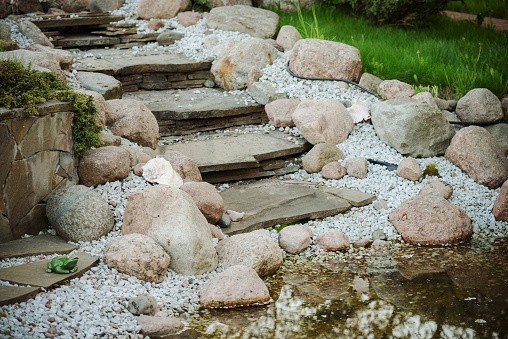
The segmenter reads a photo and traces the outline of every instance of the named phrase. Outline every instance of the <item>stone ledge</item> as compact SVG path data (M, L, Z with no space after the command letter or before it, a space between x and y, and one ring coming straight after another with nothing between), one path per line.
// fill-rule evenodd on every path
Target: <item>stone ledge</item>
M37 116L42 116L60 112L73 112L74 108L70 103L52 100L49 100L45 102L38 105L38 111ZM22 108L14 108L8 109L4 107L0 107L0 121L13 118L25 118L29 116L25 114L25 110Z

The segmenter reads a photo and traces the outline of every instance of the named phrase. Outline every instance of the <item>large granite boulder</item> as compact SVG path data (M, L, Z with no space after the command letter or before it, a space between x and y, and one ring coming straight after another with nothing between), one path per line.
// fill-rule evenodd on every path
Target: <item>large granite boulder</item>
M192 4L190 0L175 0L171 1L163 0L140 0L138 6L138 14L140 18L145 19L170 19L176 16L179 12L186 11L190 9Z
M492 212L496 220L508 222L508 180L503 183L503 184L493 207L493 208Z
M201 174L197 165L194 161L180 152L168 150L163 154L163 158L168 161L169 161L174 170L180 175L184 182L201 182L202 178Z
M260 69L272 64L277 57L277 51L270 43L265 40L257 38L254 38L236 43L226 52L221 53L223 56L217 59L212 65L211 72L214 77L216 84L220 87L229 90L243 89L247 87L248 81L248 75L252 68L256 67Z
M159 127L156 118L148 108L141 101L130 99L116 99L107 101L107 125L111 131L115 134L125 138L142 146L150 147L155 150L157 146L159 137Z
M228 308L241 306L245 306L266 303L270 300L269 290L253 268L242 265L235 265L229 267L210 280L201 288L200 295L200 303L202 307L207 308L224 307Z
M15 50L6 52L0 52L0 60L17 60L22 63L23 66L28 67L31 65L33 69L45 72L50 72L54 74L60 81L67 82L65 75L62 70L59 60L54 54L42 52L36 52L24 49Z
M102 148L86 150L80 159L78 169L78 173L81 183L86 186L95 186L109 182L121 180L127 177L130 171L131 163L129 152L121 147L113 146L100 147Z
M63 0L62 5L62 9L67 12L70 13L78 13L80 12L89 10L89 0Z
M277 244L268 236L259 232L253 232L235 235L220 242L220 246L217 246L217 251L219 256L219 260L222 266L226 268L236 265L244 265L253 268L257 273L261 277L272 274L281 266L283 257L282 251Z
M82 241L86 242L96 240L110 232L114 225L114 220L113 215L107 203L103 200L101 196L92 189L81 185L75 185L69 187L54 191L48 200L46 208L46 214L52 226L61 237L67 241L77 242Z
M104 250L104 261L108 267L116 269L119 272L134 276L141 280L157 283L162 282L164 278L170 262L170 258L163 248L151 238L145 235L133 233L121 236L113 239L109 242Z
M36 26L33 22L28 20L19 22L18 26L21 33L27 38L33 40L34 43L46 46L53 48L54 46L46 35L42 32L40 28Z
M106 125L106 121L107 109L106 101L102 95L96 91L83 89L79 89L74 91L83 94L92 96L94 101L95 106L97 110L96 120L98 124L99 124L104 127Z
M472 234L472 224L470 219L463 209L451 203L443 197L436 195L418 195L412 198L403 201L401 205L390 213L389 218L405 242L412 244L427 245L433 245L456 244L464 241L470 238Z
M259 38L274 38L279 28L279 23L280 19L278 15L272 11L241 5L236 5L234 6L228 6L213 8L206 20L207 27L211 29L218 29L228 31L234 31L249 34L254 37Z
M477 88L470 91L457 102L456 113L460 120L466 122L471 122L473 123L494 121L502 119L504 115L503 112L501 102L491 91L485 88Z
M212 184L205 182L188 182L179 188L188 193L193 199L199 209L203 214L209 223L216 224L221 219L224 212L224 200Z
M402 154L414 157L429 157L443 154L448 146L453 135L453 130L448 121L441 111L430 106L424 102L405 97L389 100L373 105L371 112L371 121L379 138L384 142L395 149Z
M292 115L292 119L296 126L300 131L305 139L314 145L321 143L328 143L337 144L345 141L354 127L353 120L342 103L338 100L326 99L320 99L316 100L308 100L300 103Z
M478 183L492 188L496 188L502 185L508 178L508 161L494 137L484 128L477 126L471 126L462 129L454 136L445 154L446 159L458 167L466 174Z
M188 275L198 275L215 270L217 266L217 254L213 246L212 237L208 222L199 210L190 195L180 189L162 185L157 185L138 193L130 194L125 211L122 229L122 234L138 233L147 235L161 245L171 258L170 268L178 273Z
M344 153L334 144L330 143L321 143L314 146L302 159L302 166L304 170L310 173L315 173L320 172L325 165L329 163L344 159L345 157Z
M56 49L46 46L39 44L31 44L25 48L25 50L44 53L53 59L57 61L61 69L68 71L72 71L72 65L74 61L74 55L70 52L66 50L60 49Z
M361 79L362 65L360 51L356 48L342 43L317 39L303 39L296 42L291 51L289 66L292 72L300 76L319 78L339 78L357 82Z

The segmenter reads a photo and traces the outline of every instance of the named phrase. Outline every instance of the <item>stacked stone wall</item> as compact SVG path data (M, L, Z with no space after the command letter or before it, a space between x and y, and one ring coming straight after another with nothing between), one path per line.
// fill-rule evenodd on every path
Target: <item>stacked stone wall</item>
M77 171L77 162L72 153L73 145L72 132L73 110L72 106L66 103L50 101L39 106L38 115L27 116L23 109L7 109L0 106L0 242L4 242L21 237L25 234L37 234L40 230L48 225L45 209L46 201L53 190L62 187L75 184L79 181Z

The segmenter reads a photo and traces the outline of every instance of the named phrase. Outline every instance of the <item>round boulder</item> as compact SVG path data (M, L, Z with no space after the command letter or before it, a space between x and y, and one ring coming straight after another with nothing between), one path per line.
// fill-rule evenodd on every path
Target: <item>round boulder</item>
M180 152L174 151L169 150L164 153L163 158L169 161L174 170L180 175L184 182L202 182L202 177L198 167L196 163L192 160Z
M157 283L162 282L170 263L170 257L159 244L158 244L151 238L145 235L134 233L118 237L113 239L109 242L104 250L104 260L107 266L115 269L119 272L134 276L141 280Z
M80 178L80 182L86 186L95 186L109 182L121 180L127 177L130 171L131 166L130 153L121 147L115 146L107 146L96 149L86 150L80 159L78 170L78 174Z
M449 199L451 196L453 192L453 187L449 184L445 182L438 180L431 180L427 182L426 182L419 192L420 195L427 195L425 194L435 195Z
M343 177L347 174L347 172L346 168L341 165L337 162L331 162L322 167L322 174L323 178L329 179L333 179L337 180L342 178Z
M270 300L269 290L253 268L242 265L235 265L229 267L207 282L202 288L200 292L200 302L201 306L206 308L225 307L229 308L232 307L245 306L266 303Z
M262 277L273 273L281 266L283 257L282 251L279 247L270 237L258 232L250 232L252 233L238 234L221 241L221 246L217 248L220 262L224 268L236 265L245 265L254 269L260 277Z
M403 178L413 181L415 181L419 180L422 175L422 171L419 165L415 159L411 157L407 157L400 162L397 168L397 175L398 175Z
M222 218L224 211L224 203L223 199L212 184L205 182L188 182L179 188L188 193L192 198L201 212L210 224L215 224Z
M403 201L401 205L390 213L389 219L402 237L404 241L411 244L430 245L456 244L466 240L472 236L472 224L470 219L463 209L451 203L443 197L435 195L418 195L414 197Z
M107 234L113 229L114 223L113 215L107 203L103 200L101 196L92 189L81 185L70 186L70 187L54 191L51 195L47 202L46 209L46 213L51 224L58 234L67 241L77 242L82 241L86 242L98 239Z
M314 146L302 159L302 165L305 170L310 173L316 173L322 170L323 166L333 161L333 162L344 159L345 157L344 153L334 144L328 143L321 143Z
M314 243L318 246L325 251L338 251L343 250L349 248L349 240L348 236L341 232L337 230L331 230L333 231L328 231L321 234L315 239Z
M491 91L485 88L477 88L470 91L457 102L456 113L460 120L466 122L473 122L473 123L494 121L502 119L504 115L503 112L501 102Z
M287 252L293 254L297 254L301 252L307 248L310 244L311 238L313 234L311 230L308 227L300 225L293 225L286 227L280 231L278 241L281 248Z
M138 16L143 19L170 19L176 16L180 12L185 11L190 9L192 4L190 0L176 0L172 1L162 0L140 0L138 6Z

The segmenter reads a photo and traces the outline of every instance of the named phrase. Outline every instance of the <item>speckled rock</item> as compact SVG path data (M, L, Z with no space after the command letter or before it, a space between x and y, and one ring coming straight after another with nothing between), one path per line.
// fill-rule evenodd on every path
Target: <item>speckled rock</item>
M322 170L323 166L333 161L343 160L345 157L344 153L334 144L330 143L321 143L314 146L302 159L302 165L303 169L310 173L317 173Z
M450 198L453 192L453 187L449 184L440 180L431 180L427 182L426 182L419 192L420 195L424 195L428 194L443 197L446 199Z
M501 102L489 89L483 88L475 88L467 93L467 94L458 101L456 109L456 113L460 120L466 122L487 122L499 120L503 118L503 112Z
M355 157L351 158L347 158L345 167L348 175L358 178L362 179L367 177L368 171L368 163L365 157Z
M109 182L121 180L127 177L130 171L131 163L129 152L121 147L113 146L108 146L85 151L80 159L78 169L78 173L81 183L87 186L95 186Z
M337 162L332 162L327 164L323 167L321 171L323 178L329 179L333 179L337 180L342 178L343 177L347 174L347 172L346 168L341 165Z
M281 27L276 40L277 44L281 46L284 50L284 51L288 51L292 49L296 42L302 39L301 35L296 28L290 25L286 25L282 27Z
M138 296L133 298L129 300L127 308L129 312L135 315L148 314L152 313L156 310L157 304L156 298L150 295L146 296L147 295Z
M209 223L216 224L222 217L224 210L224 203L223 199L212 184L205 182L188 182L181 186L180 188L191 196L199 209L203 214Z
M141 334L154 338L176 335L184 329L186 325L176 318L153 316L142 315L137 318L137 322L141 329Z
M348 236L341 232L337 230L331 230L321 234L314 240L314 244L318 245L322 249L326 251L338 251L350 248L349 247L349 240Z
M307 248L310 244L311 238L313 235L312 231L306 226L298 225L294 225L286 227L280 231L278 240L279 242L279 246L285 251L292 254L297 254L301 252Z
M176 151L166 151L162 157L168 161L169 161L174 170L180 175L184 182L201 182L202 178L201 174L197 165L194 161L180 152Z
M379 94L386 100L388 100L403 97L409 97L414 96L415 92L414 88L410 85L406 83L402 82L398 80L384 80L379 86Z
M118 272L132 275L143 281L159 283L163 280L170 263L170 257L159 244L158 244L151 238L145 235L134 233L115 238L110 241L104 250L104 262L111 268L115 268Z
M201 306L206 308L223 307L229 307L247 306L255 304L262 304L268 302L270 299L269 291L264 283L253 268L243 265L235 265L227 268L209 281L201 288L200 295L200 302Z
M270 121L275 127L291 127L296 126L292 120L292 115L295 110L300 103L300 99L279 99L269 103L265 106L265 110Z
M420 179L422 175L422 171L419 165L416 160L412 157L407 157L400 162L397 168L397 174L401 177L412 181L416 181Z

